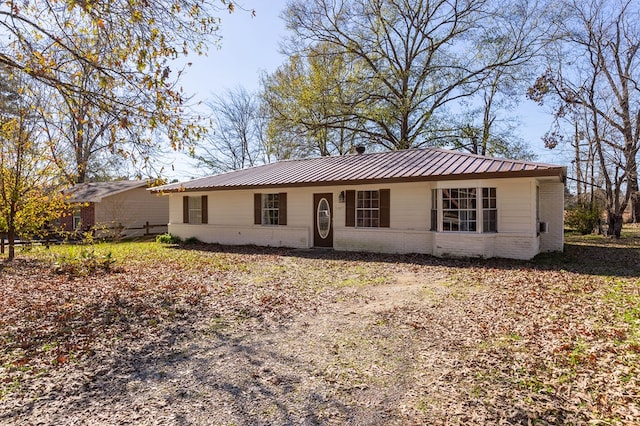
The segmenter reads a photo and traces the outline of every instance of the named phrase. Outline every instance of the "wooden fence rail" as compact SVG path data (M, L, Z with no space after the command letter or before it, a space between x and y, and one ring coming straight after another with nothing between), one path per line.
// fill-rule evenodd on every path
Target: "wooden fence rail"
M147 221L145 224L139 227L125 227L122 225L100 227L92 230L94 231L105 230L117 230L121 232L129 230L140 230L145 229L145 236L158 234L160 232L152 232L151 229L159 227L167 227L167 224L151 224Z
M95 231L106 230L117 230L121 233L130 230L145 230L144 236L156 235L161 232L154 232L154 228L163 227L167 227L167 224L151 224L147 221L144 225L137 227L112 226L106 227L93 228L87 231L95 235ZM60 242L61 238L60 237L65 234L53 231L49 233L45 238L37 239L18 239L14 241L14 245L19 246L38 244L55 244ZM0 233L0 253L5 254L5 247L8 243L7 238L7 233ZM67 234L77 232L75 231L66 231Z

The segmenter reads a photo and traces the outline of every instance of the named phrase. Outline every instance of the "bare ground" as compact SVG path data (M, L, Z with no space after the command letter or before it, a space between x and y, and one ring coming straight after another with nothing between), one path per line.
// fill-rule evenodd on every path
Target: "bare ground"
M552 424L640 424L639 330L640 326L638 247L633 244L613 261L576 262L594 254L576 244L565 255L531 262L465 260L446 261L420 256L380 256L284 250L205 248L195 251L201 267L179 263L144 276L145 289L185 275L176 272L190 270L187 289L199 288L197 293L175 293L170 310L159 301L153 317L140 323L140 315L151 311L123 301L124 293L99 312L114 312L114 306L128 306L131 311L110 322L92 342L61 357L45 351L35 352L25 362L25 351L5 348L0 376L5 384L0 400L0 424L50 425L107 424L195 425L274 425ZM24 287L25 278L43 267L26 261L22 268L4 268L2 278L5 295ZM93 287L114 288L142 273L132 264L119 271L94 278ZM79 298L85 278L74 278L58 284L76 295L65 299L68 304ZM26 330L29 324L4 321L13 330ZM34 284L29 294L37 297L39 287ZM4 342L19 341L14 334ZM106 299L103 293L93 303Z

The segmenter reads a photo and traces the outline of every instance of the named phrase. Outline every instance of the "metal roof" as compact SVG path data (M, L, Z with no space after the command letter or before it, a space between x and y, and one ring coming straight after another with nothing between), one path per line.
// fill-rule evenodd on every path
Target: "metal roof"
M80 203L85 202L101 202L103 198L110 196L129 190L147 186L147 182L140 180L127 180L125 181L119 181L97 182L85 183L77 184L63 191L65 195L69 196L68 202L76 202Z
M566 167L548 164L488 157L435 148L426 148L387 152L292 160L287 160L177 183L151 188L155 192L171 192L205 190L245 189L348 184L362 184L376 182L399 182L491 178L501 178L535 176L556 176L562 180L566 175Z

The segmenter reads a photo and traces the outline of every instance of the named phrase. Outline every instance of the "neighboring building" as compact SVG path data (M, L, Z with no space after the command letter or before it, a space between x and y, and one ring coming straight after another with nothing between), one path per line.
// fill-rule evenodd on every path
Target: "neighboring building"
M130 237L167 232L167 225L169 218L169 200L165 197L153 194L146 190L148 186L147 182L139 180L125 181L97 182L78 184L64 191L65 195L69 197L68 201L72 206L68 214L59 221L64 231L94 231L97 237Z
M563 250L563 207L565 167L539 163L491 158L440 149L413 149L411 150L284 161L150 189L170 194L169 233L184 238L195 237L204 242L234 245L247 244L300 248L323 247L345 250L391 253L419 253L445 256L498 257L528 259L541 252Z

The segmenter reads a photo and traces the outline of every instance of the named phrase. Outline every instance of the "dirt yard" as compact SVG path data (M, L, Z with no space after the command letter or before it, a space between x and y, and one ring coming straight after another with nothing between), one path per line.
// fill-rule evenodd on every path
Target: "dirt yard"
M640 238L630 237L621 242L569 237L566 253L524 262L500 260L444 260L422 256L390 256L294 250L192 246L176 247L129 243L112 249L116 260L110 270L72 275L41 253L23 253L13 264L3 263L0 275L0 424L49 425L112 425L333 425L640 424Z

